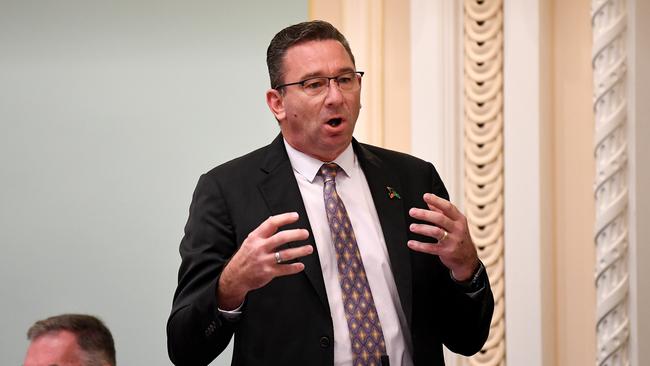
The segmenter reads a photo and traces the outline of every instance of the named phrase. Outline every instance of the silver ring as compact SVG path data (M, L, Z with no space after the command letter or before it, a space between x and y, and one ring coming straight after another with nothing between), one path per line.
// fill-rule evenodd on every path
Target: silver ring
M279 251L277 251L274 253L276 261L277 264L281 264L283 261L282 259Z
M443 230L443 234L442 238L441 238L437 241L441 242L447 238L448 234L449 233L445 230Z

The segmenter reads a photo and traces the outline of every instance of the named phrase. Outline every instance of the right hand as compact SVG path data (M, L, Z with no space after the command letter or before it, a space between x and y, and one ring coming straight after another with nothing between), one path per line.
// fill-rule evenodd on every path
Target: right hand
M249 291L263 287L276 277L295 274L304 270L304 264L299 262L278 264L275 256L276 248L290 242L304 240L309 237L309 232L305 229L296 229L277 231L281 227L296 222L300 216L295 211L271 216L250 233L241 246L223 270L220 278L217 293L217 299L220 310L233 310L243 303L246 295ZM281 260L285 262L311 254L314 250L310 244L299 247L280 250Z

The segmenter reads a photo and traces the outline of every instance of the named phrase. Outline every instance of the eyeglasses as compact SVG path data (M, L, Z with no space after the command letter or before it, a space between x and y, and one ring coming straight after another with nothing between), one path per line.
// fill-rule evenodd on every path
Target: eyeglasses
M356 91L360 89L360 81L365 72L361 71L356 71L354 72L348 72L332 77L313 77L301 81L279 85L274 88L276 90L293 85L300 85L305 93L310 96L316 96L321 94L328 90L330 84L330 80L334 80L341 91L352 92Z

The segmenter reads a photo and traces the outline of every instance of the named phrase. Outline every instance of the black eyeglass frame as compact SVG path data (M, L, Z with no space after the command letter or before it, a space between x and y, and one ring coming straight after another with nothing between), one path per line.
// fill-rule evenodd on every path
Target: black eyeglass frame
M348 71L335 76L330 77L326 76L316 76L312 77L296 82L282 84L273 88L275 90L279 90L285 87L295 85L301 85L304 89L304 84L310 80L319 79L328 79L328 87L331 80L335 80L344 75L351 73L357 74L361 79L365 73L364 71ZM338 79L337 84L338 86Z

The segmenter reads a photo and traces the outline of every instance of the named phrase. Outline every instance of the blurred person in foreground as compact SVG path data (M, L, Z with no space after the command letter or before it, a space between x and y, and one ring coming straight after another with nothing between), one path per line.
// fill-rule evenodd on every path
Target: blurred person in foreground
M79 314L64 314L37 321L31 326L26 334L30 343L23 366L116 366L116 361L114 341L110 332L103 322L94 316Z
M328 22L312 21L289 26L276 34L266 51L271 87L266 93L266 102L279 124L280 134L267 146L219 166L199 178L180 248L182 261L167 330L169 358L177 365L206 365L216 358L234 337L233 365L444 365L442 344L454 352L470 355L479 351L487 338L494 305L488 278L472 241L465 216L448 199L448 193L432 164L408 155L360 143L351 137L361 108L360 95L363 72L358 70L348 43L344 36Z

